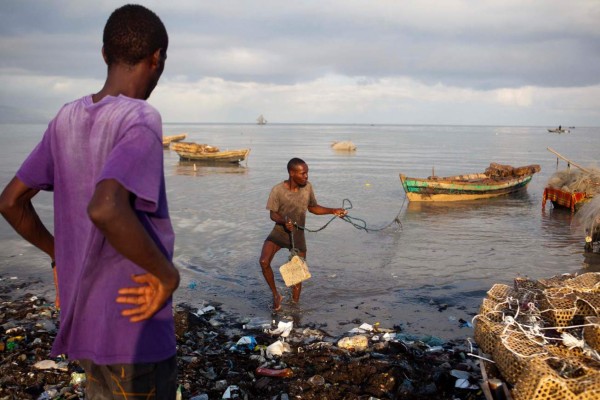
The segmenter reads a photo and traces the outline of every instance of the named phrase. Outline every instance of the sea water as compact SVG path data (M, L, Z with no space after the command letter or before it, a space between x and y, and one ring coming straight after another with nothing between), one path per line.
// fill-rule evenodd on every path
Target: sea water
M198 307L216 303L241 318L294 319L296 323L317 325L333 334L340 334L363 322L447 338L472 334L459 320L471 321L488 289L495 283L512 284L515 277L546 278L562 273L600 272L600 260L584 252L584 235L569 211L554 209L550 203L542 211L542 195L548 179L556 170L568 167L546 148L550 147L580 166L597 166L600 128L578 127L565 134L549 133L545 127L269 124L261 126L237 124L164 124L164 135L189 134L186 140L213 145L223 149L251 148L250 157L239 165L209 166L180 161L175 151L164 149L164 163L170 212L176 234L175 261L183 277L175 300ZM277 284L286 298L281 312L271 316L272 297L258 263L262 244L273 224L265 207L272 186L287 178L286 163L292 156L306 160L319 204L329 207L352 206L348 214L375 231L369 233L337 218L318 233L307 233L308 252L307 261L313 278L304 283L300 304L289 304L289 293L277 269L288 260L288 251L281 250L272 262ZM538 163L542 168L523 192L498 198L455 203L408 203L399 180L399 172L413 177L444 176L485 171L491 162L520 166ZM0 271L25 279L35 276L51 279L47 257L20 239L4 220L0 224ZM5 185L44 132L45 125L0 125L0 186ZM52 228L52 197L42 192L34 200L45 224ZM351 140L357 147L356 153L334 152L330 146L333 141ZM308 214L306 226L315 231L330 221L331 217ZM392 223L397 216L400 224Z

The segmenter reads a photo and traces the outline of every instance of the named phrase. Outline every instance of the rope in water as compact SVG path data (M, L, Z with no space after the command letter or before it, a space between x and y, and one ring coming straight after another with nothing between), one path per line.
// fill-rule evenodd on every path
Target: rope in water
M400 214L405 203L406 197L394 219L385 225L379 228L368 228L366 221L360 218L354 217L347 214L342 217L333 216L328 222L318 229L312 230L306 227L299 225L295 223L295 226L307 232L315 233L320 231L324 229L333 221L338 218L343 220L349 223L357 229L366 231L367 233L381 231L389 227L395 223L398 225L398 229L402 229L402 225L400 219ZM342 209L349 210L353 208L352 202L347 198L342 201Z

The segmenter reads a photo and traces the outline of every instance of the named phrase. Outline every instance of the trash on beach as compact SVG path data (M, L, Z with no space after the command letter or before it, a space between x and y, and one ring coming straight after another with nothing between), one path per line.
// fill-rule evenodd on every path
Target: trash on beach
M197 316L199 316L213 312L217 311L216 310L214 306L207 306L205 307L200 309L200 307L195 314Z
M291 350L290 346L286 343L279 340L278 340L267 347L266 352L266 356L267 358L271 358L274 356L280 356L285 352L290 352Z
M468 379L470 375L467 371L465 371L453 369L453 370L450 371L450 375L451 375L456 378L461 379Z
M254 337L250 336L242 336L235 345L229 349L233 351L238 350L242 350L246 349L250 350L254 350L257 344L256 340Z
M458 322L459 322L459 327L462 328L466 327L470 328L474 328L473 327L472 323L461 318Z
M279 335L282 337L288 337L293 327L293 321L286 322L282 321L280 321L277 328L273 330L270 330L269 333L275 335Z
M238 386L236 385L230 385L223 394L222 399L231 399L240 398L240 390Z
M84 373L73 372L71 375L71 379L70 384L74 386L79 385L86 382L86 374Z
M257 317L253 317L255 318L250 318L247 322L243 323L242 327L243 329L256 330L261 330L270 329L274 323L274 321L271 321L263 318Z
M366 323L362 323L357 329L356 327L350 330L349 333L363 333L372 332L374 329L372 325Z
M64 371L68 371L68 364L65 362L60 362L58 363L52 360L43 360L38 362L33 365L34 368L43 370L48 369L56 369Z
M325 384L325 380L323 376L319 375L314 375L308 379L308 383L312 385L313 386L321 386Z
M274 377L280 377L285 378L293 376L293 372L290 368L278 369L272 369L260 367L258 367L255 371L256 374L261 376Z
M455 387L458 388L463 389L478 390L479 388L479 386L474 384L471 384L468 379L457 379L457 381L455 383Z
M363 335L355 335L357 336L345 337L338 341L337 346L344 349L358 351L363 351L367 349L368 345L368 337Z

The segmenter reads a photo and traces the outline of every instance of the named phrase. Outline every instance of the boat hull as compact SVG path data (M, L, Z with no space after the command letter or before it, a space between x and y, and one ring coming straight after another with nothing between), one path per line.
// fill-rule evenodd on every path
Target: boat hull
M178 150L176 151L180 157L180 160L187 161L192 161L210 163L239 163L245 160L249 153L250 153L250 149L244 149L240 150L223 151L210 153L199 153L187 152Z
M525 189L531 180L532 175L504 179L499 181L488 179L484 179L466 180L462 181L450 178L439 178L433 179L411 178L400 173L400 179L408 200L418 202L462 201L491 198L519 191Z

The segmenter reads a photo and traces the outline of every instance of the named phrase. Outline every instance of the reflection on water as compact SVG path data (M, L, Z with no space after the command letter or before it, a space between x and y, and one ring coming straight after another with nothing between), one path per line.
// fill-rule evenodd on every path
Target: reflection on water
M247 167L238 163L220 163L210 162L188 161L181 160L176 164L174 173L178 175L199 176L214 174L243 174L247 172Z

